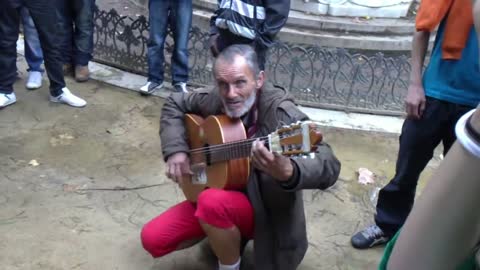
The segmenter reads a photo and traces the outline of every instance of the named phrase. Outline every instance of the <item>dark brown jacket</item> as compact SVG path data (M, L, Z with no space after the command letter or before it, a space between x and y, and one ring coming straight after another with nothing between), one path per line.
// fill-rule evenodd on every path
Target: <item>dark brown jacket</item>
M337 180L340 170L340 163L327 144L321 144L315 159L295 159L298 181L295 186L287 189L270 176L255 169L251 173L247 188L247 195L255 210L254 259L255 269L262 270L294 270L301 262L306 252L308 245L303 201L302 196L302 189L325 189L333 185ZM189 148L186 142L186 134L183 122L185 113L194 113L204 117L222 113L222 104L216 89L207 89L200 91L186 94L180 93L174 93L167 99L162 111L160 123L160 133L163 155L165 159L177 152L187 152ZM296 106L293 100L283 89L269 86L261 90L258 102L258 127L255 137L265 136L274 131L281 125L308 119Z

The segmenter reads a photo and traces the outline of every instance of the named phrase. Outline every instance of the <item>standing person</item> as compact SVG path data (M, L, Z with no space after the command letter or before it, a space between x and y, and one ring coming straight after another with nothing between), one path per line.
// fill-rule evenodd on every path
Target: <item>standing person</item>
M434 150L442 141L445 155L456 139L454 131L454 125L463 114L472 109L480 102L480 81L478 41L473 24L471 0L422 0L419 9L416 20L416 30L413 40L411 81L406 99L406 108L408 116L404 123L402 130L395 177L380 191L376 209L375 224L354 235L351 239L353 247L362 249L385 243L394 235L404 223L412 208L414 202L416 188L419 176L433 155ZM431 32L438 26L439 26L429 65L425 71L422 82L422 70Z
M265 70L266 56L268 48L272 46L276 35L286 23L290 9L290 0L237 0L234 5L231 0L218 0L218 8L214 13L210 21L210 48L214 57L225 48L233 44L250 44L255 50L259 58L260 69Z
M308 246L302 189L326 189L336 183L340 170L340 164L329 145L322 142L318 146L315 158L307 159L293 159L271 152L257 139L251 149L251 168L246 189L239 191L225 190L210 188L201 192L196 204L187 201L177 204L146 224L142 230L141 237L144 248L154 257L160 257L179 249L189 247L197 240L207 237L219 263L219 270L240 270L242 239L254 240L255 270L296 270L305 255ZM214 65L214 75L218 88L190 93L173 93L167 100L163 107L160 122L160 133L163 155L166 161L167 176L177 183L181 183L183 175L190 173L190 166L184 121L185 114L190 113L206 117L210 115L226 114L229 118L242 121L249 138L262 138L283 125L309 119L298 109L293 100L283 89L265 84L265 73L259 69L257 55L250 46L237 44L227 48L218 55Z
M42 76L44 71L41 66L43 62L43 55L38 34L33 21L26 7L21 7L20 11L24 34L24 38L25 58L28 65L28 76L26 84L26 88L31 90L40 88L42 85Z
M86 101L72 94L65 84L62 67L62 60L60 50L60 37L61 31L56 10L57 1L47 0L3 0L4 5L0 9L0 108L16 103L16 97L13 91L13 87L16 77L16 44L19 35L20 11L22 6L27 8L34 22L39 35L41 47L44 55L45 65L50 82L50 101L67 104L74 107L85 107Z
M65 29L64 42L64 69L68 74L73 70L76 82L84 82L89 80L90 73L88 66L89 61L92 59L93 49L94 18L95 0L62 0L65 2L61 6L60 12Z
M148 80L146 84L140 88L140 93L144 95L149 95L163 87L165 59L164 54L164 45L168 33L167 30L169 25L173 33L174 47L171 58L171 64L172 84L176 92L187 92L186 84L188 80L188 39L191 26L192 16L192 0L149 0L149 6L150 36L148 43L148 50L147 54L148 66Z

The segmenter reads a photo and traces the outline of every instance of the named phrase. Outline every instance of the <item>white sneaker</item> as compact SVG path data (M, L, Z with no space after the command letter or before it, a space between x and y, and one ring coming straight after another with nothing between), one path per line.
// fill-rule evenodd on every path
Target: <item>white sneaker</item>
M188 93L187 86L185 82L178 82L180 83L176 83L174 86L175 91L178 92Z
M40 88L42 85L42 73L37 71L30 71L28 77L26 85L26 88L31 90Z
M16 97L15 93L10 93L12 94L0 94L0 108L3 108L16 102Z
M82 107L86 106L87 102L71 93L69 89L65 86L62 90L63 92L62 94L56 97L50 96L50 101L58 103L64 103L74 107Z
M163 86L163 82L161 83L157 83L148 81L145 85L140 88L140 94L145 95L150 95L157 90L161 89Z

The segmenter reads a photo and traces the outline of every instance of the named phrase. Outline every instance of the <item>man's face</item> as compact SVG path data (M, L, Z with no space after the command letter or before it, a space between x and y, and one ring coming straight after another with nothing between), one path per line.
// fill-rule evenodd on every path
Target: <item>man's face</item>
M230 118L239 118L246 114L251 108L255 102L257 91L263 86L264 78L263 71L258 74L254 74L253 70L250 69L244 57L240 56L236 56L233 62L229 62L222 59L217 60L215 67L215 77L217 82L220 95L224 106L225 112Z

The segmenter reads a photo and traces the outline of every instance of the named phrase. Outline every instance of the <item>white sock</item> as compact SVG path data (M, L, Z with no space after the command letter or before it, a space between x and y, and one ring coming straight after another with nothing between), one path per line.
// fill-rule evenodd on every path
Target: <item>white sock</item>
M225 265L219 262L218 261L219 266L219 270L239 270L240 268L241 259L239 257L239 259L235 264L231 265Z

